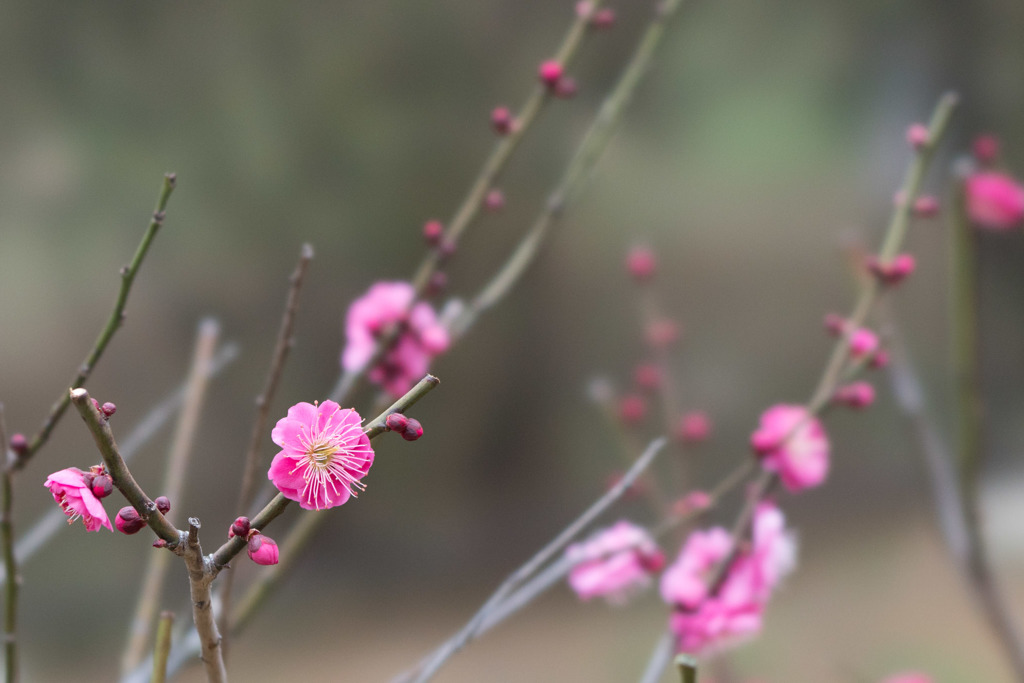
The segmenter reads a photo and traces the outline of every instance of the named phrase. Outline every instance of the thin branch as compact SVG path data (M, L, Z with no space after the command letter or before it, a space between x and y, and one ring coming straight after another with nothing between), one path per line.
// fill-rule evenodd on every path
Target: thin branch
M302 246L300 257L295 269L289 279L290 284L274 350L266 379L261 393L256 399L256 414L243 466L240 491L236 511L237 516L245 515L252 504L256 494L255 477L259 459L260 446L266 437L266 430L271 405L283 372L284 364L294 343L293 332L295 319L298 309L299 296L313 252L312 246L307 243ZM219 593L221 604L220 628L225 638L224 646L227 650L227 640L231 632L230 619L232 594L236 572L231 572L226 577Z
M428 374L386 410L364 426L364 431L371 440L385 431L385 420L390 413L404 412L439 384L438 378ZM281 514L291 501L279 493L251 520L251 529L262 530L274 519ZM246 545L246 541L243 537L237 536L225 542L211 557L217 572L223 569ZM324 517L321 515L307 515L307 517Z
M517 113L515 126L495 144L491 152L447 226L439 244L455 246L479 214L486 194L495 184L507 166L519 144L551 97L549 89L544 85L536 85ZM396 341L402 330L402 325L393 325L383 332L369 360L357 371L343 373L332 395L332 400L341 400L335 396L347 398L363 378L368 370L376 365ZM553 59L566 67L571 64L578 52L593 15L604 0L592 0L588 12L577 12ZM441 264L445 256L440 249L434 249L427 254L416 271L412 281L415 293L408 306L409 311L425 292L432 276Z
M165 468L164 483L161 493L174 503L183 499L184 476L188 468L188 461L193 448L196 431L208 384L209 369L220 332L220 325L214 319L205 319L199 325L191 366L186 383L187 390L183 409L180 414ZM146 656L153 622L159 608L171 556L166 553L151 553L138 594L135 611L129 626L128 636L121 662L121 673L126 673L135 668Z
M188 388L184 383L150 409L142 419L121 443L120 452L125 462L130 461L141 449L170 419L183 402ZM15 556L19 565L23 565L50 541L59 530L65 528L66 517L61 509L53 507L39 519L15 544ZM209 378L215 377L230 363L237 358L238 348L237 344L230 343L222 346L215 356L209 370ZM6 571L0 571L0 582L6 581Z
M12 514L13 500L13 471L8 465L11 455L7 449L7 433L5 421L4 406L0 402L0 452L4 453L6 462L2 472L2 490L0 502L0 543L2 547L5 575L14 578L7 583L5 593L4 616L5 680L9 683L15 683L19 678L18 641L17 636L17 620L20 577L14 550L14 538Z
M675 659L675 663L680 675L681 683L696 683L697 679L697 672L698 668L696 660L692 657L685 654L678 654Z
M166 541L168 548L174 548L181 540L181 534L161 513L154 502L148 497L135 480L119 452L110 427L103 415L98 411L86 390L82 388L70 389L70 399L84 420L93 437L115 486L136 510L158 537Z
M166 611L161 613L157 628L153 657L152 683L165 683L167 676L167 663L171 647L172 629L175 616L173 612Z
M188 519L189 529L186 541L180 544L177 550L184 559L188 570L190 585L190 592L193 608L193 618L201 644L201 656L209 683L224 683L227 679L221 644L221 639L213 612L210 586L218 573L209 558L204 557L198 537L198 532L201 525L198 519L193 517Z
M164 221L166 204L176 185L176 174L168 173L164 177L162 186L151 221L129 265L123 267L120 271L121 285L114 307L108 320L88 355L79 368L78 373L69 385L75 389L84 385L114 334L119 328L125 317L124 311L132 284L140 266L148 251L150 245ZM68 406L69 396L65 393L53 405L39 432L31 439L27 448L10 465L16 469L21 469L47 440Z
M672 658L675 644L675 637L671 631L666 630L659 637L645 667L639 683L658 683L662 678Z
M499 271L478 294L452 326L452 336L456 339L464 335L480 314L492 307L505 296L533 261L550 228L561 219L565 210L579 194L589 179L598 160L608 144L615 127L632 98L636 88L649 68L655 52L665 33L666 25L681 5L681 0L664 0L659 7L630 60L616 84L603 103L556 188L550 195L544 208L513 253Z
M428 680L456 653L478 635L479 629L489 614L518 587L568 544L586 527L616 501L653 461L667 442L663 437L651 443L622 479L529 560L509 576L459 632L434 653L428 662L416 676L414 681L421 683Z

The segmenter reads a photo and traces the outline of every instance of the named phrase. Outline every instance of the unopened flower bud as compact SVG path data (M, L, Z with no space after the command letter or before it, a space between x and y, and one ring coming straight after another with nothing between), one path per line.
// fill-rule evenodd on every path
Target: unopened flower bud
M913 206L913 210L915 215L922 218L930 218L936 216L939 211L939 202L934 196L928 195L918 197Z
M515 121L510 110L506 107L500 106L492 110L491 117L492 126L496 133L500 135L507 135L513 131L515 127Z
M10 448L16 455L20 456L27 452L28 448L28 442L25 436L20 433L14 433L10 439Z
M557 97L564 99L571 99L577 94L578 88L576 80L570 77L562 77L554 87L552 93Z
M167 514L171 508L171 504L169 499L165 496L159 496L153 501L157 507L158 511L162 514Z
M558 62L554 60L550 60L542 63L537 71L540 79L548 88L553 89L557 86L563 75L564 71L562 65Z
M126 506L120 509L115 519L115 526L121 532L127 535L131 535L136 533L146 526L146 522L140 516L133 506Z
M279 559L279 552L277 544L273 539L254 531L249 537L247 547L247 551L250 558L259 565L274 565L278 563Z
M248 517L240 516L233 522L229 528L229 539L236 536L243 537L247 537L250 531L250 521Z
M113 416L117 409L116 405L111 402L106 402L101 405L99 409L102 414L108 419Z
M400 413L391 413L386 418L385 425L388 430L399 433L404 432L408 422L408 418L404 415Z
M908 277L916 268L916 261L913 255L904 253L897 255L887 262L883 262L873 255L867 259L867 266L869 271L885 284L890 285L898 284Z
M706 412L700 411L695 411L684 414L680 417L673 434L681 442L687 444L695 444L703 442L709 437L711 429L711 421Z
M654 253L650 248L643 246L638 246L630 250L626 259L626 265L628 273L636 282L641 283L649 281L655 273L656 269L656 259Z
M505 197L503 193L500 189L492 189L486 194L484 201L484 205L486 209L492 212L497 212L503 209L505 205Z
M97 498L103 498L110 495L113 490L113 485L111 477L108 475L100 475L94 476L90 485L90 488L93 494Z
M428 245L432 246L436 246L439 242L443 234L444 228L442 223L438 220L428 220L423 227L423 236Z
M97 400L93 398L91 401L93 405L98 412L102 412L100 406L100 405Z
M862 328L855 331L848 340L850 353L855 358L861 358L873 353L877 350L879 343L877 335L867 328Z
M841 403L855 409L862 409L868 407L874 402L875 396L875 392L874 388L870 383L861 381L850 384L840 388L835 392L834 399L837 403Z
M988 165L993 163L999 155L999 141L995 136L987 134L978 136L974 141L972 145L972 154L980 165Z
M401 433L403 439L407 441L413 441L417 440L422 436L424 431L421 423L417 420L413 418L408 418L405 427Z
M610 8L601 8L591 17L590 24L593 28L600 30L606 30L612 28L616 21L616 15L614 10Z
M621 398L618 405L618 416L621 421L628 426L632 426L638 424L645 418L647 411L646 402L643 397L637 394L628 394Z
M638 388L647 391L655 391L661 384L661 373L659 369L655 364L639 364L634 370L633 376L634 382Z
M923 148L929 143L930 134L927 126L920 123L915 123L908 128L906 136L908 144L917 151Z

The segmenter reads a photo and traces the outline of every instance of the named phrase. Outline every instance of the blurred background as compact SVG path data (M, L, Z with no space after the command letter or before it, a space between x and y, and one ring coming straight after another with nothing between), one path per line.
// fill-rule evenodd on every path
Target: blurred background
M942 90L956 89L963 102L927 188L941 193L949 165L979 131L999 134L1009 165L1024 169L1024 4L1006 1L691 3L681 13L577 210L570 211L521 285L433 368L443 384L414 410L427 434L414 445L383 437L365 496L335 511L288 581L232 649L230 663L240 680L278 680L299 675L350 681L388 680L461 625L499 582L598 496L621 461L617 443L585 389L599 375L623 388L645 354L636 289L622 267L629 246L645 242L659 254L658 290L664 309L686 328L672 368L687 407L709 411L714 435L695 457L697 484L708 488L747 454L746 439L766 405L807 400L830 348L820 324L824 312L849 310L852 285L841 247L849 239L877 243L907 161L906 126L927 117ZM234 516L236 480L292 269L304 241L317 251L302 298L292 355L271 415L327 395L337 375L344 311L375 280L408 278L424 252L419 227L429 218L448 220L493 144L488 112L523 101L572 17L573 2L542 0L391 2L56 3L12 0L0 25L0 390L9 431L33 433L88 351L116 296L118 277L144 230L165 170L179 174L166 223L136 281L125 322L88 386L95 397L117 403L114 432L123 435L185 376L199 319L214 315L241 355L213 384L204 410L185 499L173 501L172 522L198 515L209 548ZM1011 677L946 558L933 521L923 465L880 375L880 400L865 414L836 413L829 421L834 466L826 486L781 501L801 537L801 566L769 608L765 635L731 657L737 675L768 681L871 681L897 670L926 669L942 682L1007 681ZM150 540L74 527L24 567L21 622L25 680L112 680ZM578 601L562 587L455 659L438 681L635 681L665 624L667 612L653 592L622 611ZM996 562L1018 616L1024 617L1024 422L1024 316L1024 242L1012 235L985 237L982 318L992 448L985 472L987 516ZM447 270L450 296L471 296L500 264L533 219L649 18L648 4L610 3L620 14L615 29L589 37L573 70L580 94L547 108L501 181L507 209L477 222ZM891 302L941 427L951 432L945 227L939 219L915 224L908 240L919 270ZM48 472L99 460L87 432L71 414L18 480L15 525L22 530L53 504L41 485ZM149 443L132 470L151 495L156 495L171 429ZM173 571L164 604L188 620L185 575ZM624 503L609 516L652 522L642 503ZM290 509L270 534L280 539L299 511ZM246 560L235 564L244 583L260 570ZM726 524L736 512L735 497L713 518ZM276 452L267 434L264 463Z

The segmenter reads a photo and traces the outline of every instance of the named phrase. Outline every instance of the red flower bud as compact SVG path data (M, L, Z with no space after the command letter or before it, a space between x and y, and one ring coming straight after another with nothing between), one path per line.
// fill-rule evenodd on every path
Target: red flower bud
M279 551L276 542L270 538L257 532L253 532L248 539L247 550L249 557L258 564L263 565L274 565L278 563L279 559Z
M133 506L124 506L118 513L115 519L115 526L121 532L127 535L131 535L136 533L146 526L146 522L139 515Z
M229 528L229 539L236 536L247 537L250 531L250 519L244 516L239 516L232 524Z
M423 227L423 236L428 245L434 246L438 244L443 234L444 228L442 223L437 220L428 220Z
M423 434L423 428L420 422L413 418L407 418L407 422L404 429L401 434L403 439L407 441L414 441L419 439Z
M161 514L167 514L171 508L170 500L165 496L158 496L154 501L157 508Z
M111 494L113 490L113 485L111 477L105 474L94 476L90 485L90 488L93 494L97 498L103 498Z
M115 404L111 402L104 402L99 408L100 412L108 419L115 413L117 409Z
M404 415L400 413L390 413L385 420L385 425L388 430L396 432L404 432L408 422L408 418Z

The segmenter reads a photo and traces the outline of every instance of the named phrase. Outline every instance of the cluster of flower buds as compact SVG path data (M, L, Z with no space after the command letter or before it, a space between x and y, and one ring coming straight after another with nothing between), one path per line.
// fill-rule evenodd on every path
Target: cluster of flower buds
M388 415L385 421L385 426L387 430L398 433L407 441L414 441L419 439L423 434L423 428L421 423L417 420L406 416L400 413L393 413Z
M251 528L251 523L248 517L240 516L230 525L228 532L229 538L239 537L247 539L247 553L251 560L260 565L276 565L279 560L279 550L276 541L264 535L258 530Z

